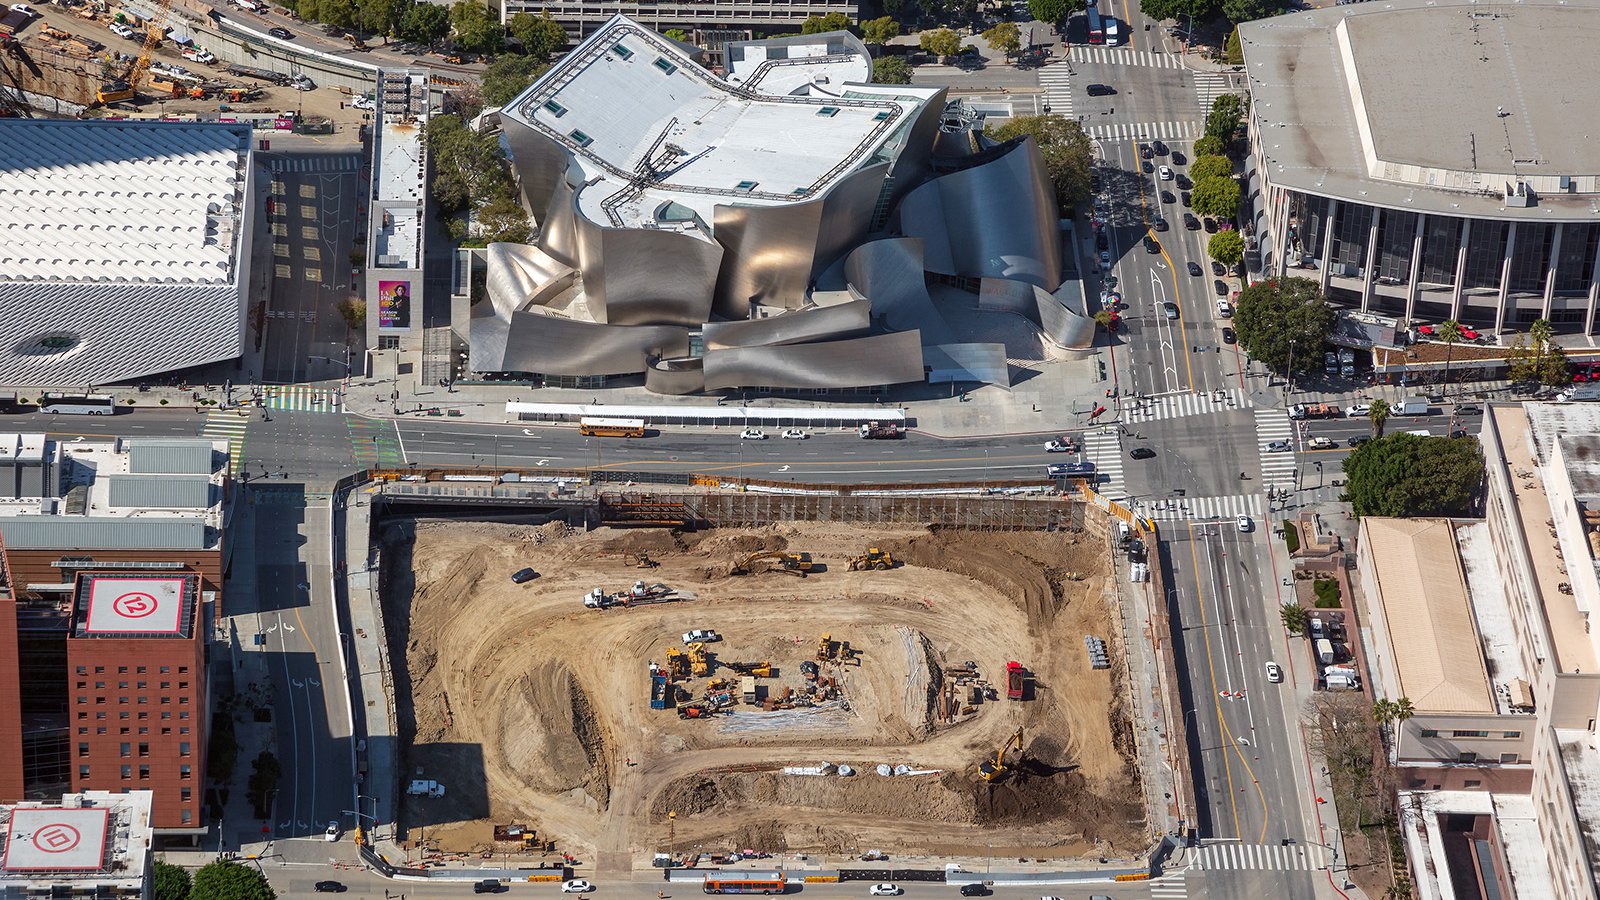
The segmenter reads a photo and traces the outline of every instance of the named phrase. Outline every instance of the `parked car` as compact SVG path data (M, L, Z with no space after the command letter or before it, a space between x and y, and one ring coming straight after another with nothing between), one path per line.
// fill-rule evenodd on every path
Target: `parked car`
M869 889L870 896L899 896L903 891L896 885L892 883L881 883L872 885Z
M1216 300L1216 308L1218 316L1222 318L1231 318L1234 313L1234 307L1228 299L1224 298L1220 298Z
M1221 262L1213 261L1211 265L1213 276L1222 277L1226 275L1228 270Z
M1347 417L1354 418L1365 417L1369 415L1371 409L1370 404L1362 403L1356 403L1346 408L1345 413Z
M1099 264L1101 269L1107 269L1111 268L1112 262L1112 258L1110 252L1108 251L1102 251L1099 255Z
M350 105L356 109L367 110L371 110L375 109L375 101L372 97L365 95L361 95L356 97L352 100Z
M740 436L741 440L766 440L767 438L764 432L758 429L744 429Z
M21 13L30 17L37 18L40 14L27 5L23 4L15 4L10 7L13 12Z
M970 883L961 886L959 892L962 897L977 897L990 895L991 891L986 886L980 883Z
M538 577L538 573L533 568L524 568L514 573L511 577L513 582L517 584L524 584Z
M1332 352L1326 352L1324 358L1324 368L1325 374L1332 375L1337 373L1338 369L1338 362L1336 354Z
M112 34L125 39L136 39L135 33L128 27L120 23L111 23L108 27Z
M1184 207L1191 207L1191 193L1186 190L1180 193L1181 202Z
M1281 668L1275 661L1266 661L1265 668L1267 678L1270 683L1281 683L1283 680L1283 673Z
M499 893L505 887L496 880L488 879L478 881L473 884L473 893L478 894L486 894Z
M273 27L268 30L268 34L273 37L283 40L293 40L295 36L290 30L282 27Z
M799 429L785 429L780 436L784 439L799 440L805 440L809 438L809 434L803 430Z
M1237 340L1236 332L1230 327L1224 327L1222 330L1222 339L1224 344L1231 345L1235 344Z
M723 638L713 629L696 629L683 633L682 640L685 644L693 642L711 643L720 642Z

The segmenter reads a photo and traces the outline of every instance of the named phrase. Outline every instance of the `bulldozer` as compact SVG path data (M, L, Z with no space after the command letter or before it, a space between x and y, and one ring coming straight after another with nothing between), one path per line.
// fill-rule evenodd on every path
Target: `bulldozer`
M816 657L817 661L822 662L833 660L837 654L837 646L831 637L831 633L822 633L819 639L816 652Z
M814 567L809 553L788 553L780 551L759 551L748 555L734 564L731 568L729 574L735 576L749 575L752 571L751 566L758 561L767 560L776 561L779 571L803 577Z
M675 647L671 647L666 650L667 663L666 668L670 679L689 678L690 668L689 661L681 650Z
M637 556L635 567L643 569L646 568L655 568L660 564L653 560L647 552L640 552Z
M703 643L698 641L688 643L685 648L688 658L690 673L692 677L702 677L708 675L710 670L709 656Z
M890 552L876 547L871 547L862 555L849 557L848 564L849 571L874 570L886 570L896 567L896 562Z
M1005 762L1006 754L1014 748L1020 755L1023 741L1023 729L1019 727L995 755L993 759L989 759L980 764L979 772L983 780L987 783L993 783L1003 780L1010 772L1012 768Z

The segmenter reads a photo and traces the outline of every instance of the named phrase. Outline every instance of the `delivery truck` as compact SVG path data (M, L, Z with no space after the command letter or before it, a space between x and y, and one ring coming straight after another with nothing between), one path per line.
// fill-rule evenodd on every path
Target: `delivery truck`
M1412 396L1401 399L1391 410L1392 415L1405 416L1416 416L1429 414L1429 402L1426 397L1418 396Z

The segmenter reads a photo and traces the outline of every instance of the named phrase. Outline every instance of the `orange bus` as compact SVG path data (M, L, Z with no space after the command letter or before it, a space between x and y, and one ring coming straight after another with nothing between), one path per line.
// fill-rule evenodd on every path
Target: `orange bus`
M785 890L785 879L782 873L778 875L746 878L742 879L729 877L711 876L705 880L703 889L706 894L783 894Z
M588 436L639 438L645 436L645 422L641 419L582 417L579 422L580 434Z

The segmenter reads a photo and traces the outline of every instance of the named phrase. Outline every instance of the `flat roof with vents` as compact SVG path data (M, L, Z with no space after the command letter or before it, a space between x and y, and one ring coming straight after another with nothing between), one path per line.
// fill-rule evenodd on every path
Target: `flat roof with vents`
M109 809L19 808L12 811L3 860L0 866L8 873L62 871L89 871L102 869L108 835Z
M169 637L186 638L191 636L198 590L198 577L192 574L175 575L119 574L82 574L78 576L77 597L74 609L73 636L78 637L164 638Z

